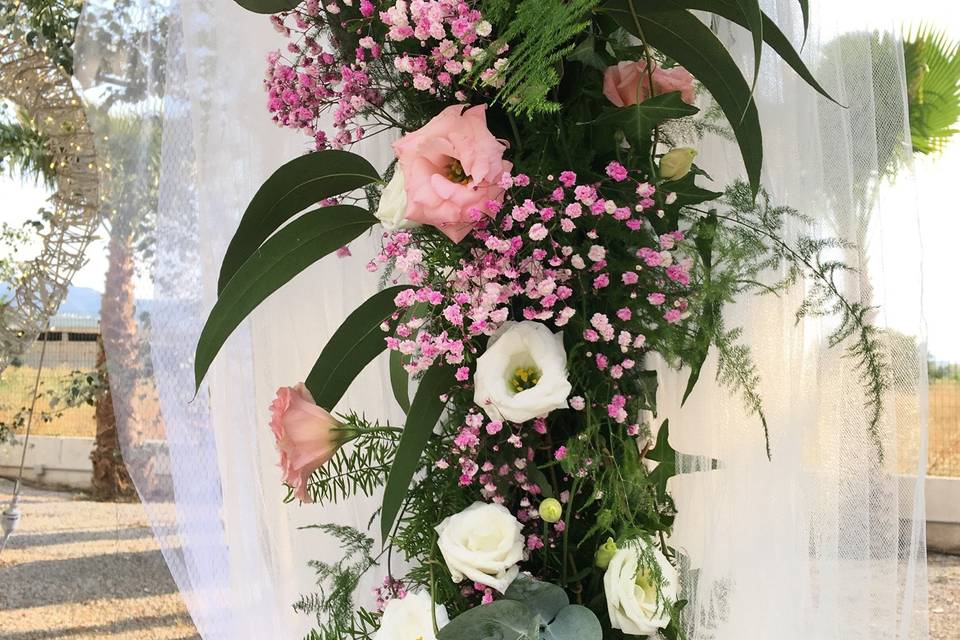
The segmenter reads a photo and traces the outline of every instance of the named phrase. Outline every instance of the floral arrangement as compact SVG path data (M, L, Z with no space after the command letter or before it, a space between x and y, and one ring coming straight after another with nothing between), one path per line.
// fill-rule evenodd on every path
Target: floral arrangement
M718 352L720 381L740 393L766 433L756 371L736 329L724 326L722 307L735 298L804 283L810 295L797 314L838 313L834 344L843 342L868 372L864 401L877 417L885 377L866 309L842 299L832 279L845 265L822 257L835 242L784 237L784 221L800 214L771 204L759 187L763 143L750 85L718 38L691 10L707 11L748 28L753 37L757 74L764 42L825 97L788 39L752 0L304 0L237 0L248 9L265 13L290 44L269 55L265 83L267 108L277 124L302 131L317 149L282 166L253 197L223 261L218 297L196 351L198 386L226 338L260 302L308 266L374 228L381 248L366 264L382 276L383 288L344 319L302 384L278 390L270 421L291 501L329 503L382 492L379 525L382 553L365 532L330 524L318 526L341 540L345 556L335 564L314 563L322 593L304 597L296 607L317 614L316 638L529 639L684 638L683 553L668 543L676 512L667 484L678 468L666 421L655 425L657 375L644 365L650 352L689 372L688 395L711 348ZM373 423L357 413L332 413L355 376L387 350L394 394L407 417L402 426ZM695 163L700 135L728 134L742 150L747 179L713 192L708 174ZM367 161L347 150L354 142L393 130L396 160L382 177ZM357 607L353 595L361 576L378 565L389 569L373 607ZM396 554L407 567L401 572L388 560Z

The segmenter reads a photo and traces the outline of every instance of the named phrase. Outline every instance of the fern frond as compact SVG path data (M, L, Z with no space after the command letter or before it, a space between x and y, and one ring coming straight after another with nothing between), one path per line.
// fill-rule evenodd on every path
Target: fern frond
M559 63L575 46L575 40L590 24L588 17L591 11L600 4L600 0L522 0L517 4L503 0L486 0L481 7L483 14L494 24L500 36L475 69L474 74L492 64L499 45L506 44L510 47L508 54L509 66L497 75L503 84L498 88L497 99L513 114L530 116L558 111L560 104L547 98L548 92L560 82Z

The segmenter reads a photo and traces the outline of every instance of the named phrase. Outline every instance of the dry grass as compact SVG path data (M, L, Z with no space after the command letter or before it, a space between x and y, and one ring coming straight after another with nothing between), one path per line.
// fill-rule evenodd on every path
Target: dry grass
M33 434L40 435L80 437L94 437L96 430L93 406L84 405L73 408L56 407L52 410L44 391L50 389L59 389L63 384L63 380L71 375L72 369L66 367L44 368L41 377L40 391L41 396L37 403L37 415L62 410L62 416L54 418L48 422L41 420L35 421L32 428ZM25 366L20 367L8 367L0 376L0 422L9 424L21 409L29 406L37 372L36 368Z
M935 380L930 382L929 397L929 471L930 475L951 476L960 476L960 382L951 380Z

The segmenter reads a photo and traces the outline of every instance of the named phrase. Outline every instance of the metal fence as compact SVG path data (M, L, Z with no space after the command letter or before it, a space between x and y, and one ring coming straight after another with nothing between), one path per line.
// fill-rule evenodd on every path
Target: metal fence
M33 432L38 435L92 437L97 432L93 406L87 405L66 408L56 402L51 406L50 397L60 395L76 382L78 372L84 374L95 370L98 352L99 318L78 316L56 316L51 319L49 329L38 337L27 352L0 374L0 430L4 425L16 429L19 419L25 416L31 401L42 351L43 355L37 410L38 415L44 415L45 419L34 421Z
M932 475L960 477L960 364L932 361L928 364L929 384L929 472Z

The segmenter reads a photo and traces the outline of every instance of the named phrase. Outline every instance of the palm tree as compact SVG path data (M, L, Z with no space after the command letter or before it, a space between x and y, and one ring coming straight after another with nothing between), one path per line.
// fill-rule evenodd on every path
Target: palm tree
M942 152L949 140L960 131L957 126L960 121L960 42L949 39L944 31L936 29L929 25L922 25L906 34L904 41L904 54L908 87L909 119L913 151L924 155Z

